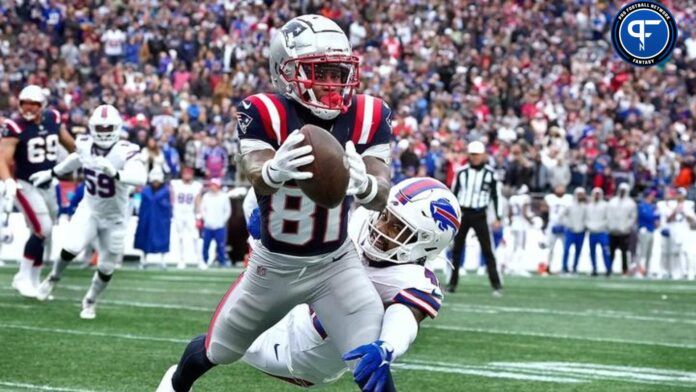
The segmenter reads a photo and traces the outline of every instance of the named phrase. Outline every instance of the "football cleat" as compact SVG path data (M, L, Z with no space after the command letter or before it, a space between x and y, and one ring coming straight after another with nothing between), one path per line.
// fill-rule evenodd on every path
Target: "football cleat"
M155 392L176 392L172 385L172 378L177 368L177 365L173 365L167 370L162 379Z
M88 320L95 319L96 317L96 303L87 299L84 299L82 303L82 309L80 313L80 318L83 319Z
M48 299L50 300L53 299L52 293L58 281L51 278L53 277L49 276L40 284L37 293L36 298L40 301L44 301Z
M12 288L18 291L21 296L28 298L37 298L37 289L32 283L30 279L26 278L22 278L17 275L13 279L12 284Z

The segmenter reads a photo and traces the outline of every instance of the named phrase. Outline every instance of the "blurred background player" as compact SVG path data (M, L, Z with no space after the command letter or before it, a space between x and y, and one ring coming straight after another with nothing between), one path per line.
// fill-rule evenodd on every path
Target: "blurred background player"
M38 291L37 298L41 301L47 299L56 286L68 264L96 238L99 242L99 258L96 271L89 289L82 301L81 319L92 319L96 317L96 299L110 282L116 264L123 255L127 225L126 220L128 206L129 186L139 186L145 183L145 167L138 154L138 146L127 141L119 141L122 120L118 111L112 105L101 105L95 109L89 121L90 136L83 135L77 139L76 146L77 150L53 168L32 174L31 179L36 186L51 181L53 177L68 174L82 167L86 192L69 224L59 259L54 265L51 273L42 283Z
M655 202L656 192L653 190L648 190L639 204L637 208L638 238L637 254L634 261L638 268L636 274L644 277L650 275L650 263L652 256L655 230L659 224L660 216Z
M628 274L629 263L633 263L629 259L629 247L631 234L636 227L637 217L637 207L635 201L630 197L629 192L630 188L629 184L624 182L619 185L617 194L608 202L607 219L609 234L610 259L612 263L616 256L616 251L620 249L622 257L622 272L624 275Z
M171 195L162 170L159 166L155 166L148 174L148 183L141 192L141 203L139 211L139 217L134 240L134 247L144 252L139 268L145 268L151 260L160 265L163 269L167 267L164 257L170 248L170 236L172 212Z
M546 269L546 273L551 274L552 266L556 244L559 240L563 245L566 228L564 224L564 217L568 208L573 201L573 196L566 194L566 189L564 185L559 185L554 188L553 193L546 195L544 198L545 207L548 212L548 221L546 231L546 245L548 248L548 255Z
M606 271L606 276L610 276L612 271L612 262L609 250L608 219L608 205L604 198L604 193L601 188L597 187L592 189L590 202L587 204L586 223L586 228L589 233L589 249L592 266L592 276L597 276L596 253L596 247L599 245ZM577 272L577 263L573 267L573 272Z
M5 181L5 202L8 206L15 203L24 215L31 233L24 247L23 259L19 262L19 272L13 277L12 286L24 297L36 297L44 258L50 257L50 243L53 223L57 216L58 207L54 185L50 181L39 187L34 186L28 179L35 173L53 168L57 164L59 144L71 153L74 149L74 141L66 129L61 128L61 117L57 110L46 109L46 98L40 86L30 85L23 88L19 95L19 115L9 119L0 118L2 135L0 142L0 180Z
M173 204L173 213L174 243L178 249L177 260L177 267L181 269L185 268L187 260L195 261L199 260L198 246L199 232L196 226L196 217L199 212L199 207L201 199L202 184L193 178L193 168L187 167L182 168L182 178L173 180L170 182Z
M512 238L512 245L506 262L501 269L504 273L509 273L528 276L528 272L517 266L523 262L525 254L527 234L532 229L531 220L533 214L531 210L531 199L528 193L528 188L525 184L521 185L516 194L511 196L509 200L508 211L508 215L510 222L510 231Z
M686 194L686 189L682 188L670 190L669 199L664 202L661 213L662 239L662 276L668 276L672 279L678 279L685 275L690 279L694 279L694 260L688 260L687 250L689 245L688 242L695 239L691 237L690 224L696 223L696 216L694 212L694 202L685 200Z
M584 241L585 236L587 209L587 196L584 188L578 187L574 191L574 195L572 203L565 209L565 214L563 220L565 226L563 258L562 273L569 274L568 263L571 245L574 249L574 266L578 265L580 256Z
M226 259L227 222L231 215L231 211L230 200L226 192L221 191L222 184L220 178L214 178L209 181L209 187L202 197L200 205L200 211L203 223L203 232L202 263L201 268L206 269L209 264L209 249L212 241L215 240L217 260L221 268L229 265Z

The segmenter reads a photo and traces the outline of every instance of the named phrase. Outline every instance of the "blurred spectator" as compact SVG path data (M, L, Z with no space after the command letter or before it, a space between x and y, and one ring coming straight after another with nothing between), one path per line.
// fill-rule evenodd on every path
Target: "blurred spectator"
M159 262L163 268L165 268L164 255L169 252L170 244L170 233L172 213L172 208L170 191L169 187L164 181L164 174L160 167L156 167L150 171L148 178L149 184L144 187L141 193L141 203L139 211L139 217L135 235L134 248L142 250L144 255L141 261L141 268L144 268L148 262L148 255L151 254L159 255Z
M148 137L146 146L142 148L141 153L141 159L146 163L148 171L151 171L158 167L162 172L166 174L170 171L163 153L157 140L154 136L150 136L152 137Z
M618 193L608 202L608 220L610 253L610 257L613 262L616 255L616 251L620 249L622 256L622 270L623 274L627 274L629 265L629 243L631 232L635 229L637 220L637 207L635 202L630 198L629 193L630 186L626 183L622 183L618 188Z
M200 206L203 223L203 246L202 253L203 261L202 268L207 268L209 261L209 249L211 241L215 240L216 246L217 262L222 266L227 266L225 253L227 233L226 232L227 222L231 214L230 200L225 192L221 192L221 182L219 178L214 178L209 181L209 190L203 195Z
M609 218L608 205L604 198L604 194L601 188L594 187L591 192L590 201L587 206L586 227L589 234L590 257L592 264L592 276L597 276L596 249L598 245L605 265L606 276L610 276L612 272L612 261L609 244ZM577 264L574 270L577 271Z
M568 261L570 254L570 248L574 247L574 261L573 266L576 268L579 262L580 254L583 246L585 235L587 216L587 196L584 188L577 187L574 191L574 196L572 201L565 210L565 214L563 218L564 225L566 229L565 233L563 255L563 265L562 269L563 273L569 273L568 265Z
M221 146L217 138L212 136L207 138L207 146L202 148L202 156L204 163L205 174L206 178L222 178L225 176L229 159L227 150Z
M637 208L638 236L638 250L634 262L638 265L639 271L643 276L647 276L650 272L650 263L652 256L654 238L654 234L660 219L660 215L657 210L655 202L656 192L652 190L648 190L639 204Z

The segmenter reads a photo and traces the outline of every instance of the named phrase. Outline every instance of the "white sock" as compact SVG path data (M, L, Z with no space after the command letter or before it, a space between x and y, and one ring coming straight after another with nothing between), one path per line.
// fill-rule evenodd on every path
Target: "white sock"
M40 283L41 271L43 267L44 266L40 266L36 267L32 267L30 271L30 280L33 286L37 287Z
M97 272L96 270L93 276L91 285L85 297L86 300L92 303L96 302L96 298L102 293L108 284L108 281L104 281L100 278L98 270Z
M19 270L18 274L20 279L29 279L31 276L31 272L33 267L34 261L27 258L23 258L19 263Z

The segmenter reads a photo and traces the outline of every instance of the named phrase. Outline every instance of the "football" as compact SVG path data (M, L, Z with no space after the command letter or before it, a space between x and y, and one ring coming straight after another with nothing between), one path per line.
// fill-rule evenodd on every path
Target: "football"
M341 204L345 197L349 181L349 173L348 164L345 158L345 150L334 136L327 131L315 125L307 124L299 130L305 135L305 139L301 145L312 145L315 158L313 162L300 168L300 170L313 173L313 179L297 181L298 186L302 189L303 193L319 205L326 208L334 208Z

